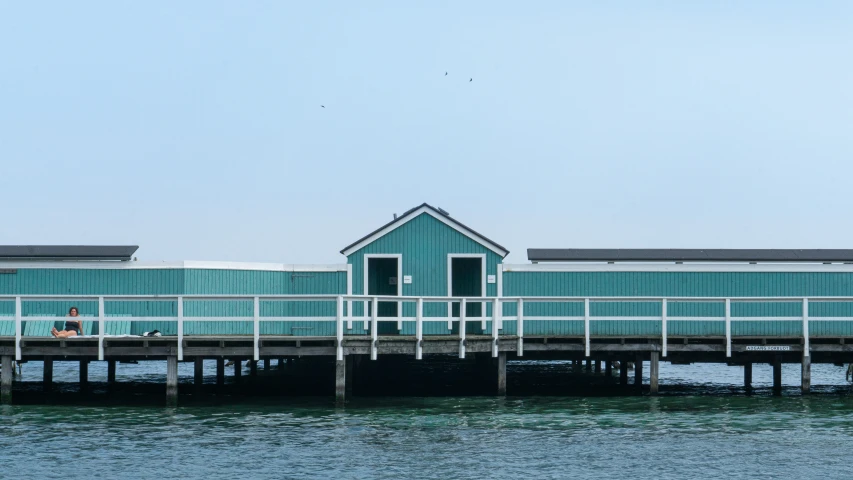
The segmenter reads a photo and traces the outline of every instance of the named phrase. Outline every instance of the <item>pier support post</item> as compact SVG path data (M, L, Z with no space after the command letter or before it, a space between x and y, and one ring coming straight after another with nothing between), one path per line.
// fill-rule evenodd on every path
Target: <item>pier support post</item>
M235 381L239 382L241 378L242 374L242 360L235 360L234 363L234 373Z
M252 360L249 362L250 366L250 375L251 377L255 377L257 376L257 372L258 362Z
M347 358L345 355L343 360L336 360L335 365L336 365L335 384L335 395L336 403L343 404L346 399L346 384Z
M269 371L271 367L271 360L268 358L263 360L263 370L265 371Z
M500 352L496 360L497 366L497 390L496 394L499 396L506 396L506 368L507 356L506 352Z
M745 389L750 390L752 387L752 379L753 367L752 363L744 363L744 385Z
M45 393L50 392L52 388L53 372L53 358L47 355L44 359L43 378L43 390Z
M591 373L592 371L592 363L591 359L587 359L586 362L585 367L586 373Z
M178 367L177 356L167 356L166 394L167 400L167 405L172 406L176 406L178 397Z
M650 393L655 396L658 392L659 384L659 352L654 351L650 353Z
M642 387L642 378L643 360L643 356L638 354L635 359L635 374L634 383L636 387Z
M600 360L596 360L594 366L594 371L596 374L600 374L602 370L601 369L601 362Z
M200 357L196 357L194 360L194 384L196 388L201 387L203 384L204 373L203 371L204 363L204 359Z
M346 385L345 392L346 398L351 398L353 395L354 381L355 363L355 358L345 356L346 362Z
M115 383L116 373L116 360L109 360L108 363L107 381L109 386L111 386Z
M216 387L221 388L224 384L224 358L218 357L216 360Z
M773 365L773 395L781 395L781 355L774 356Z
M810 362L811 356L804 355L802 358L802 366L801 389L803 394L807 394L810 392L811 380L811 364Z
M0 373L0 404L11 404L12 400L12 380L14 372L13 365L13 357L10 355L4 355L0 360L2 364L2 370Z
M79 370L79 383L80 391L84 392L88 390L88 372L89 360L81 360Z
M627 358L622 358L620 362L620 385L628 385L628 362Z
M605 376L608 377L612 377L612 361L608 360L606 361L605 362Z

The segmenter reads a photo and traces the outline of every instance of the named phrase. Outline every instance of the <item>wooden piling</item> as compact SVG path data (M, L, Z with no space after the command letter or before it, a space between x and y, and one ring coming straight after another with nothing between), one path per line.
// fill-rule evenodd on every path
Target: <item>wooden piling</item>
M173 406L177 405L178 391L178 369L177 356L172 355L167 357L166 393L167 401L167 405Z
M596 374L600 374L602 370L601 369L601 362L600 360L596 360L594 366L594 371Z
M0 371L0 404L11 404L12 400L12 381L14 373L13 364L13 357L10 355L5 355L0 358L0 362L2 362L2 371Z
M620 362L620 385L628 385L628 362L627 358L622 358Z
M804 354L802 358L802 366L801 389L803 394L807 394L810 392L811 380L811 365L810 361L811 357Z
M109 360L108 363L107 381L109 386L111 386L115 383L116 373L116 360Z
M592 363L591 359L587 359L586 361L585 368L586 373L591 373L592 371Z
M235 381L239 382L241 378L242 374L242 360L238 359L234 361L234 365L233 363L234 371L234 375Z
M336 365L335 384L335 395L336 403L343 404L346 399L346 380L347 360L346 355L343 360L336 360L335 365Z
M637 354L635 360L635 366L634 364L635 374L634 383L636 387L642 387L642 379L643 359L643 355Z
M89 360L81 360L79 363L79 387L81 392L84 392L88 390L88 372Z
M655 396L658 392L659 384L659 352L654 352L650 352L650 393Z
M256 377L257 375L257 371L258 363L259 362L251 360L253 361L249 361L250 369L250 376L252 377Z
M271 367L271 360L268 358L264 359L263 360L263 370L265 371L269 371Z
M216 383L217 387L222 387L224 384L224 358L218 357L216 360Z
M605 362L605 376L609 378L610 377L612 377L612 361L608 360L606 361Z
M496 392L498 396L506 396L506 360L507 362L506 352L500 352L496 360L497 366L497 392Z
M745 389L750 390L752 387L752 381L753 367L752 363L744 363L744 385Z
M49 356L44 357L43 380L43 391L46 393L52 391L53 371L53 359Z
M773 366L773 395L781 395L781 362L782 356L778 355L774 357Z
M346 386L345 391L346 398L351 398L353 395L354 382L355 370L355 358L352 356L348 356L346 362Z
M197 387L201 387L203 385L204 373L204 359L200 357L196 357L194 360L194 385Z

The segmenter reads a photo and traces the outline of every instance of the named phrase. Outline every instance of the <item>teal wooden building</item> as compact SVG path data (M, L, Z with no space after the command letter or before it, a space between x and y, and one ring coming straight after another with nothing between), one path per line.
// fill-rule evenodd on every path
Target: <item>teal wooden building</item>
M261 335L335 336L336 305L332 298L314 299L310 296L346 296L347 335L366 335L373 312L369 296L396 297L448 297L448 301L425 303L422 317L430 320L460 318L461 298L466 297L467 334L492 334L497 323L502 335L517 335L518 299L524 301L525 336L785 336L844 337L853 335L853 250L676 251L533 249L528 252L531 263L510 265L503 263L509 252L501 245L465 225L442 210L423 203L342 249L346 262L338 265L295 265L218 262L149 263L136 261L127 253L94 257L80 254L86 247L0 247L0 337L14 334L15 296L20 296L25 336L45 336L52 325L61 325L69 306L76 305L84 316L98 315L98 296L187 296L181 315L198 321L187 323L183 335L253 335L253 296L259 296ZM167 335L176 335L178 304L172 299L144 298L106 298L107 334L136 335L156 329ZM376 304L381 335L415 335L415 302L384 299ZM423 335L458 335L459 324L448 321L425 321ZM306 296L298 301L283 302L263 297L268 296ZM97 324L88 321L85 334L97 333ZM495 320L494 299L500 299L500 320ZM37 298L60 295L69 298Z

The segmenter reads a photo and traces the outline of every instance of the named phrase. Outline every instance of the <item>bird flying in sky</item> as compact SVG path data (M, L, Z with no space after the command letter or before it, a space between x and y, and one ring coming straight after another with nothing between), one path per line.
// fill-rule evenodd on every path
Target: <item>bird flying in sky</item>
M321 105L321 108L325 108L325 106L323 105Z

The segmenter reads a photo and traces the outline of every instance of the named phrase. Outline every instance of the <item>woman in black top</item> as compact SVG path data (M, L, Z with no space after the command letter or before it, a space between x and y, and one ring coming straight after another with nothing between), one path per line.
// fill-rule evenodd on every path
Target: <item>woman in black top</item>
M82 334L82 320L67 320L65 323L65 327L62 331L58 331L55 327L52 328L51 333L54 337L60 338L64 338L76 336ZM71 307L69 310L68 317L77 318L79 315L77 307Z

